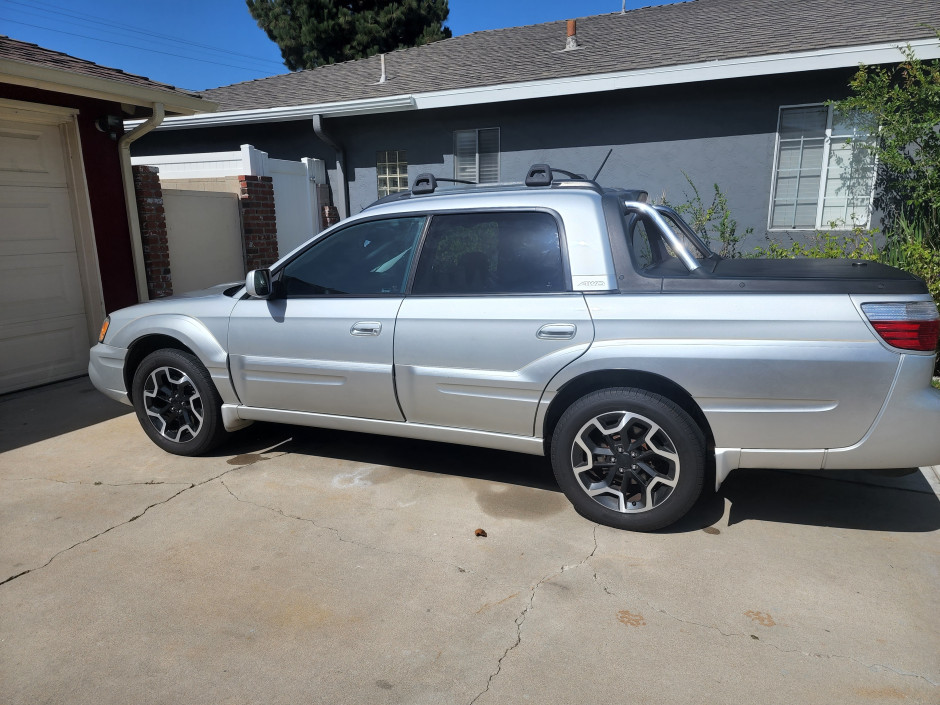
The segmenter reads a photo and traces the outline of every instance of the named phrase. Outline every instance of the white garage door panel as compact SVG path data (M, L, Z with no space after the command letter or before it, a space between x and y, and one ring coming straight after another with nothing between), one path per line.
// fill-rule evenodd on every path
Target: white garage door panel
M67 154L65 144L66 125L45 125L0 118L0 394L81 374L87 370L89 335L84 293L76 244L72 188L69 184Z
M0 327L0 394L24 387L36 385L84 373L87 369L88 360L87 335L85 325L85 316L81 315Z
M0 300L4 303L0 309L0 325L21 321L68 316L84 316L85 312L76 254L72 253L47 254L13 257L0 257Z
M52 125L36 125L0 120L0 181L8 183L56 185L64 185L67 180L60 127Z
M24 187L3 185L0 189L0 256L60 252L72 252L76 249L68 190L63 187Z

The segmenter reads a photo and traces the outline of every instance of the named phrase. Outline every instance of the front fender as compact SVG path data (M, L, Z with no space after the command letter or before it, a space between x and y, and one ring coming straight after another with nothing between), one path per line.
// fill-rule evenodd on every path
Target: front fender
M228 367L228 354L217 336L225 336L227 332L227 315L225 319L225 325L214 333L202 320L184 314L162 313L134 319L119 329L113 338L109 336L108 345L129 350L137 343L148 337L155 336L164 336L174 339L192 351L209 372L221 396L223 403L238 403L238 398L232 385Z

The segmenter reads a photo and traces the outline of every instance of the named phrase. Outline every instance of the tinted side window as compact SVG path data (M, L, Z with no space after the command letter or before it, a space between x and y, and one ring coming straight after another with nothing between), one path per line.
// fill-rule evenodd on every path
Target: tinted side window
M491 213L434 215L419 260L412 292L416 294L439 294L532 293L559 292L567 289L562 259L557 223L549 213L534 212L530 213Z
M356 224L330 235L327 239L317 243L284 267L281 280L287 296L308 296L338 294L368 295L399 294L404 290L415 248L426 221L425 216L374 221Z

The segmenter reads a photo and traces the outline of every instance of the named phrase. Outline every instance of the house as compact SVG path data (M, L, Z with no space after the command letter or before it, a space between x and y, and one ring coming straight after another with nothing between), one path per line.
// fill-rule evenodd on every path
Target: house
M940 26L940 4L934 0L896 0L888 5L874 0L696 0L568 21L478 32L379 56L207 90L203 95L221 105L217 113L169 119L135 145L135 156L233 150L246 143L284 160L308 156L326 160L333 198L342 216L354 213L381 196L406 188L420 172L480 182L521 181L529 164L541 162L592 176L610 149L614 150L599 179L602 184L643 188L676 204L691 190L686 175L708 198L715 182L726 193L740 232L753 227L752 247L766 233L809 232L833 222L869 225L873 167L853 170L848 137L856 137L825 102L848 95L847 82L859 64L897 63L906 43L924 58L940 57L940 46L931 26Z
M215 104L183 90L0 35L0 302L0 394L85 373L89 347L95 342L106 312L148 299L148 279L159 279L160 252L149 252L149 273L141 240L128 145L153 127L166 115L190 115L215 108ZM143 126L125 135L121 121L129 117L147 118Z

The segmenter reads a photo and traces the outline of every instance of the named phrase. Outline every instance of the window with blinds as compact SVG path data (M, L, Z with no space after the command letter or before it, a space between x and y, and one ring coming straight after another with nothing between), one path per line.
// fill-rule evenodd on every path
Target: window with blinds
M830 105L781 107L778 125L778 140L769 227L773 229L813 230L833 226L844 228L858 226L867 227L870 219L870 206L876 166L873 153L865 147L873 138L859 126L855 116L843 116L833 111Z
M488 183L497 183L499 179L499 128L479 129L454 131L454 149L455 179L468 181L481 184Z

